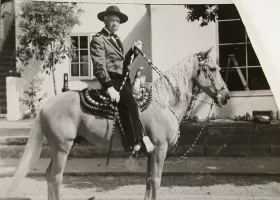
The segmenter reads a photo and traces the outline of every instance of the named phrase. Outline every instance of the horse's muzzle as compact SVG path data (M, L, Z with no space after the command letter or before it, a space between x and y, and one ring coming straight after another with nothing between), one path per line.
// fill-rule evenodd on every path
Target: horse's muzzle
M216 103L221 106L224 105L226 105L228 102L230 98L230 95L228 90L224 90L222 91L216 96L215 103Z

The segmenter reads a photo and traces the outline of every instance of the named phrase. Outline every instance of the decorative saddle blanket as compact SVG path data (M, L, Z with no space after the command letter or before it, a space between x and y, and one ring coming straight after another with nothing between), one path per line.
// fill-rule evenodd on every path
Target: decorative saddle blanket
M80 92L81 103L87 108L94 114L101 115L104 117L111 118L115 115L115 111L114 106L111 101L109 96L105 91L101 89L96 89L86 88L81 91ZM133 96L134 96L139 108L141 112L145 111L149 106L152 101L152 86L149 84L145 84L145 86L141 87L139 91L133 90Z

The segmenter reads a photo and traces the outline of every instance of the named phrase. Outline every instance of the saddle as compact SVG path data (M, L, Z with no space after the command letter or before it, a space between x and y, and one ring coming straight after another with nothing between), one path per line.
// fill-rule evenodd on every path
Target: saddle
M116 110L114 105L111 101L109 95L102 89L92 89L88 87L80 91L81 104L85 107L92 113L96 115L99 115L103 117L111 119L115 114ZM140 76L142 68L140 68L136 73L133 85L133 95L141 112L145 111L149 106L152 101L152 85L149 83L145 83L141 84L141 76Z
M106 118L111 119L115 116L115 112L116 112L114 105L111 101L109 95L102 89L92 89L88 87L84 89L79 92L81 101L81 104L85 107L92 113L96 115L99 115ZM152 101L152 88L151 84L146 84L143 86L139 88L141 89L137 90L133 89L133 95L141 112L145 111L149 106Z

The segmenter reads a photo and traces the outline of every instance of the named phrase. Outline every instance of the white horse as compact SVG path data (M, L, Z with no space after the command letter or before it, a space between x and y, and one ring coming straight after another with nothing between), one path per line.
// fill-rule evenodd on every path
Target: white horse
M208 57L210 50L185 58L165 73L169 80L162 76L152 83L153 91L153 101L150 105L144 112L140 113L140 118L146 131L152 142L157 148L152 154L148 156L147 167L147 176L145 200L156 200L158 195L158 190L160 187L163 167L167 152L177 141L179 124L185 113L189 103L189 91L194 83L205 92L218 104L226 104L229 98L229 92L219 72L220 68ZM40 156L44 139L46 138L52 150L52 158L46 172L48 187L48 200L61 200L61 188L64 170L69 153L77 136L81 136L93 144L104 148L108 147L112 132L113 121L96 115L91 114L88 110L81 106L79 93L74 91L69 91L60 94L49 99L40 111L35 120L32 128L30 137L27 144L22 158L14 176L10 189L11 192L28 173L30 167ZM118 149L122 148L122 137L120 131L116 127L112 149Z

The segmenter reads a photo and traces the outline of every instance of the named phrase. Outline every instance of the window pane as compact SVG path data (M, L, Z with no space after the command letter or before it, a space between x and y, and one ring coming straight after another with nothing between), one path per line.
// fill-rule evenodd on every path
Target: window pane
M257 56L252 46L252 44L248 44L247 46L248 50L248 66L260 66L260 64Z
M229 19L239 19L240 17L240 16L237 9L236 8L234 4L223 4L225 5L221 4L223 5L218 5L218 16L220 20Z
M71 64L71 76L79 76L79 64Z
M230 54L234 54L239 66L245 66L246 64L245 44L240 44L242 45L221 45L219 46L220 58L220 66L223 67L227 67L228 63L228 55ZM231 67L234 66L232 61L231 60L230 65Z
M88 64L81 64L81 70L80 68L81 72L80 75L83 76L88 76Z
M81 57L80 62L88 62L88 50L80 50L80 55Z
M79 48L78 45L78 36L71 36L71 38L73 41L72 42L74 43L72 43L75 48Z
M76 50L72 58L72 61L70 62L79 62L79 54L78 50Z
M249 68L248 71L248 81L249 89L252 90L269 90L270 88L265 76L261 67L256 67L258 68Z
M221 74L228 87L229 91L244 91L245 89L241 79L236 69L234 68L230 68L228 72L228 78L226 82L226 69L223 69L221 72ZM246 80L246 70L244 67L241 71L245 80Z
M245 42L245 28L241 20L237 20L239 21L223 21L219 22L219 44L228 43L236 43Z
M86 36L80 36L80 48L88 48L88 37Z

